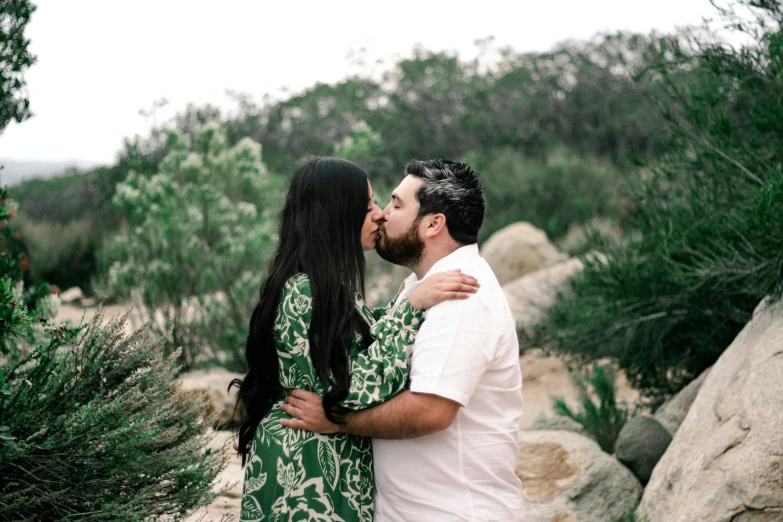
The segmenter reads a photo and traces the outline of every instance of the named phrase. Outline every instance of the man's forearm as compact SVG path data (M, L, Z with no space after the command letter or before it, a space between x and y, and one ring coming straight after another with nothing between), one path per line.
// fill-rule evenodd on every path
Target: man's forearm
M386 402L372 408L348 413L345 417L346 423L343 427L343 431L357 435L388 439L412 438L430 434L448 428L459 406L453 411L444 411L442 399L406 391ZM447 410L453 407L446 405Z

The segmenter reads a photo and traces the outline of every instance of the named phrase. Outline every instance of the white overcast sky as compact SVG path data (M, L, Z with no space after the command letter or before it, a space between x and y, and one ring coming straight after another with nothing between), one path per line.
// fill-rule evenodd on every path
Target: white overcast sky
M357 70L347 59L351 50L366 48L371 58L409 54L416 43L432 50L453 50L468 58L476 54L474 40L494 35L496 46L508 45L519 51L547 50L563 39L587 39L601 30L658 31L667 32L684 25L695 24L715 13L708 0L542 0L407 1L383 2L357 1L272 1L226 0L216 1L132 0L40 0L26 33L39 60L26 75L34 118L8 127L0 137L0 158L15 160L113 162L125 136L145 133L151 123L138 113L165 96L171 103L158 120L192 102L234 107L225 94L226 89L249 93L258 101L266 92L280 97L284 86L296 92L317 82L334 82Z

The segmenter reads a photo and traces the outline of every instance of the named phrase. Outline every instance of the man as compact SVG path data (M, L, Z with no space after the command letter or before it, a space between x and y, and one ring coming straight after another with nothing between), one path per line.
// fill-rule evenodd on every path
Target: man
M428 309L410 354L410 389L374 408L345 414L345 425L333 425L324 418L320 396L297 389L283 408L295 419L282 421L285 426L320 432L342 431L372 437L376 487L375 520L379 522L520 521L524 517L520 483L513 470L518 451L517 434L522 407L521 382L516 331L506 298L488 264L480 257L476 240L486 212L483 190L476 174L467 165L443 160L409 161L404 179L392 194L392 202L385 208L376 249L385 260L409 267L414 273L405 280L397 303L430 274L456 269L476 277L481 286L476 294L467 299L446 301Z

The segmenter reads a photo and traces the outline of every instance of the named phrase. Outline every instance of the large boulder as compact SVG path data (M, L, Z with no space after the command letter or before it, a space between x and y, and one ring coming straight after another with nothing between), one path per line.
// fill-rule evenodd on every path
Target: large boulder
M757 309L751 320L713 366L684 421L677 431L668 449L654 470L638 512L653 522L698 522L783 521L783 375L783 302L772 303L766 299Z
M217 427L226 427L236 420L233 415L236 402L237 389L233 387L230 395L228 391L228 387L231 381L236 378L243 379L243 375L220 368L188 372L180 377L181 389L184 391L201 395L211 405L206 414L210 414L214 411L218 412L218 417L216 423Z
M481 254L493 270L500 284L502 285L517 278L566 259L567 255L560 252L549 240L544 232L525 222L519 222L508 226L494 233L482 246Z
M710 368L707 368L700 376L690 383L656 411L654 417L673 437L684 420L709 372Z
M559 292L566 292L569 279L583 269L583 262L578 258L572 258L519 278L502 287L508 302L518 330L525 335L520 338L520 349L532 347L528 341L532 337L536 326L546 320Z
M642 486L632 473L615 459L602 451L597 443L583 436L566 431L522 431L519 437L520 451L515 470L522 483L522 492L526 505L526 522L599 522L616 521L636 506L642 492Z
M671 435L656 419L645 416L637 416L627 421L618 435L615 445L615 457L632 471L642 484L647 484L654 468L665 452L672 439Z
M558 415L547 416L545 415L541 415L535 419L531 428L532 430L545 431L567 431L586 436L589 436L583 426L569 417Z

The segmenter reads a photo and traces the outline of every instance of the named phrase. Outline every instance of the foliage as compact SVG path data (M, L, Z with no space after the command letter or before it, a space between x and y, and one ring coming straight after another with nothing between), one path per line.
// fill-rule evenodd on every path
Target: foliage
M624 33L600 34L588 41L565 41L544 53L518 53L506 48L495 49L491 40L480 42L481 54L476 60L462 60L458 55L415 49L412 57L382 64L383 74L364 72L331 85L319 84L281 100L265 97L259 106L248 95L232 93L238 108L228 114L211 105L190 105L170 122L153 125L148 136L127 138L116 165L83 172L74 171L58 179L30 181L12 189L28 221L53 226L87 218L99 228L90 228L90 248L70 257L81 272L69 274L57 269L40 273L49 281L64 287L77 284L87 291L102 262L91 246L103 236L116 235L121 223L111 204L116 184L125 180L130 171L147 178L159 172L163 158L169 153L168 131L173 129L193 143L205 122L220 122L230 147L249 137L263 146L264 160L272 172L288 172L304 156L337 154L356 161L369 171L375 190L396 186L405 163L412 158L442 157L457 159L471 151L495 163L497 156L517 154L538 175L537 190L559 188L557 177L551 182L541 177L551 169L554 176L563 167L575 173L562 179L572 180L584 170L602 170L613 164L625 172L630 164L653 160L669 148L663 118L651 98L658 85L649 75L634 81L633 72L647 64L650 46L658 37ZM521 213L518 201L493 207L505 213L497 218L491 213L483 238ZM502 189L507 200L516 187L498 175L486 179ZM558 218L550 224L559 237L571 225ZM564 166L533 167L533 159L544 165L562 160L560 150L568 150ZM577 164L580 156L589 158L584 169Z
M0 0L0 133L13 120L21 122L29 118L32 114L29 108L29 100L26 94L24 75L28 68L35 63L37 57L29 52L28 48L30 41L23 36L25 29L36 7L29 0Z
M12 233L8 225L15 216L16 203L10 198L6 188L0 187L0 355L14 361L19 357L19 341L33 342L36 334L32 326L35 321L45 321L52 317L59 303L59 299L51 293L49 285L42 283L25 290L24 279L28 269L28 258L22 247L19 233Z
M25 360L6 369L0 397L0 471L0 520L99 520L126 521L158 519L167 514L170 520L182 520L188 512L212 500L216 494L210 490L212 482L225 463L225 457L206 448L213 419L203 417L207 406L198 396L179 392L174 378L176 353L165 359L162 354L163 342L148 342L141 331L127 337L124 317L104 324L100 312L81 332L63 327L48 329L50 343L39 346Z
M563 149L555 151L543 160L528 159L509 148L488 157L479 153L468 154L465 159L481 176L487 200L487 215L479 240L484 240L497 230L517 221L526 221L544 230L550 238L556 239L565 235L571 226L584 224L597 217L618 220L622 218L621 201L616 188L623 180L621 173L607 162L594 158L581 157Z
M0 272L4 277L8 277L14 280L22 280L28 268L24 246L21 241L21 235L13 231L8 225L8 221L14 218L16 214L16 202L10 198L7 188L0 186Z
M131 171L126 181L117 186L114 203L128 223L128 230L108 243L104 254L109 267L108 286L119 295L138 294L141 314L159 336L166 336L168 354L182 346L181 365L188 367L216 356L210 349L218 346L226 351L235 367L241 365L241 335L231 329L245 332L254 293L257 289L271 248L275 212L279 203L280 179L267 172L261 161L260 147L248 138L231 147L227 146L225 132L218 124L207 124L199 130L191 147L188 139L174 131L169 134L168 154L161 163L160 172L148 178ZM209 346L210 339L219 344Z
M101 312L84 328L50 324L58 301L45 283L26 291L20 278L22 258L17 255L5 255L0 274L0 474L0 520L146 520L168 515L169 520L183 519L185 514L215 497L211 483L224 464L226 458L205 448L212 419L203 417L207 407L197 396L180 393L173 379L176 355L166 360L162 355L162 342L147 342L143 331L127 337L124 318L103 324ZM5 228L14 208L4 188L0 192L0 222Z
M600 446L605 453L613 454L617 437L628 418L628 410L626 406L616 401L616 373L613 367L609 365L600 365L596 363L592 367L592 371L584 374L572 373L572 380L577 391L580 405L579 411L573 411L567 404L563 398L553 397L553 408L556 414L570 418L579 423L585 430Z
M379 133L376 132L364 122L358 122L353 128L351 134L343 138L342 141L334 146L334 156L346 159L353 162L366 167L371 166L381 154L382 146L382 141Z
M29 263L29 280L33 285L49 280L63 289L78 286L87 293L91 293L92 289L91 279L96 269L96 255L101 243L103 223L94 217L85 217L66 223L46 221L35 221L29 218L27 213L21 213L13 226L24 237Z
M724 44L711 35L693 36L694 57L662 41L658 47L659 63L650 70L661 80L660 103L671 123L670 132L675 148L634 186L631 192L634 210L629 225L639 233L632 242L606 249L608 262L591 261L574 281L572 297L563 299L551 309L550 322L542 330L542 340L558 350L588 359L610 355L618 361L632 384L655 407L713 364L752 316L755 306L767 295L779 296L783 291L783 171L783 101L779 95L783 81L783 10L779 1L761 2L742 1L734 7L746 9L751 16L740 17L725 7L720 12L728 23L754 39L752 45L736 48Z

